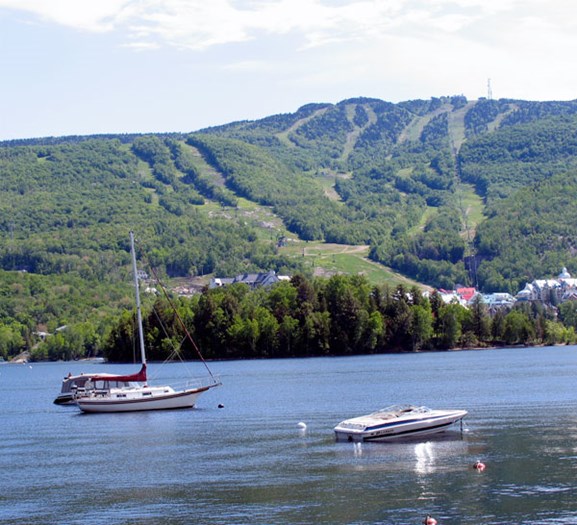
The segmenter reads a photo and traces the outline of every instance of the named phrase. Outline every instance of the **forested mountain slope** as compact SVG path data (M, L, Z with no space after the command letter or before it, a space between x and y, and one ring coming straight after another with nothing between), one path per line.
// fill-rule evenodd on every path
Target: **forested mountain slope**
M504 213L510 199L522 188L533 187L535 195L540 195L540 186L552 177L575 172L577 157L577 102L531 102L516 100L490 100L468 101L463 97L446 97L393 104L373 99L349 99L335 105L318 104L305 106L293 114L276 116L254 122L239 122L194 133L186 140L195 144L202 143L204 155L232 159L234 150L241 143L257 147L259 160L255 153L243 152L244 162L229 167L229 183L248 198L259 199L247 181L259 186L268 175L284 188L271 191L264 202L273 206L291 230L308 239L322 239L331 242L371 245L371 258L432 286L451 288L458 283L477 285L487 291L516 291L528 279L558 273L560 261L571 270L577 269L573 251L565 244L549 243L545 254L543 242L533 245L533 237L522 237L529 252L536 251L536 256L520 265L511 263L523 255L502 237L499 249L486 250L486 244L471 236L480 221L470 212L483 212L489 229L494 222L506 232L523 224L523 215L513 219ZM333 177L338 202L323 200L313 184ZM484 210L473 210L462 204L468 184L472 184L483 203ZM265 155L290 169L295 184L290 188L278 169L261 164ZM561 208L550 209L548 202L542 199L541 206L556 213L556 225L563 231L571 226ZM553 238L558 234L553 227L546 233ZM299 188L305 191L306 196L298 195Z
M299 240L370 246L370 258L429 286L450 288L459 283L475 285L486 291L517 291L527 279L559 273L561 265L577 272L573 212L577 170L577 102L532 102L506 99L469 101L458 96L392 103L377 99L353 98L334 104L309 104L290 114L276 115L256 121L235 122L186 134L133 135L45 138L0 143L0 270L46 276L57 294L70 289L72 277L96 287L110 282L124 287L128 258L126 242L128 229L135 229L153 263L168 277L214 274L231 275L247 271L266 270L294 273L305 270L302 258L292 257L276 241L289 235ZM66 322L66 314L26 313L18 323ZM255 218L242 207L250 202L274 218L273 222ZM6 303L7 319L18 319L18 308ZM20 283L26 294L38 283Z

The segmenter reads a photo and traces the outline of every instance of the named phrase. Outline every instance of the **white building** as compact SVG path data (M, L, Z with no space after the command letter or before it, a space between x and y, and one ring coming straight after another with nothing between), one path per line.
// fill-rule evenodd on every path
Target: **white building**
M233 278L214 278L210 280L209 288L215 288L237 283L243 283L254 289L263 286L268 286L284 280L290 280L290 277L276 275L276 271L272 270L271 271L262 273L251 273L241 274Z
M558 302L563 302L569 300L577 299L577 279L571 277L570 274L564 266L561 272L556 279L537 279L530 283L526 283L525 287L515 296L518 301L538 301L546 303L551 303L554 299Z

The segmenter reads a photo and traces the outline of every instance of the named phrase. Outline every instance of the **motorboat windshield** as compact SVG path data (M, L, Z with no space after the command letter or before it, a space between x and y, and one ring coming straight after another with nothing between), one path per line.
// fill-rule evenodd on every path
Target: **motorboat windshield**
M419 414L423 414L427 413L432 410L427 407L423 406L407 405L391 405L391 406L378 410L370 414L367 416L379 419L389 419L395 417L399 417L410 414L413 415Z

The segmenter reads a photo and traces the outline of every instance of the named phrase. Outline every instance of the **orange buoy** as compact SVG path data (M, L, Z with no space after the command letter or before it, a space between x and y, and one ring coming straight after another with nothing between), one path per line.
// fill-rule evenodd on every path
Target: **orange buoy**
M486 467L487 466L483 463L477 460L473 466L474 469L480 472L484 470Z
M423 524L426 525L437 525L437 520L430 516L430 515L426 515L428 516L423 520Z

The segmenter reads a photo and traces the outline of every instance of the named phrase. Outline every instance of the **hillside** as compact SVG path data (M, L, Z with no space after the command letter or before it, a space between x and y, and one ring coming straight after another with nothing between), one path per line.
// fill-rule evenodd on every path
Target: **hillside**
M222 170L229 186L238 194L274 208L290 230L305 239L370 246L370 258L421 282L438 287L452 288L456 283L473 284L487 291L507 291L515 293L526 279L558 272L559 261L572 270L576 268L572 245L554 243L533 245L533 236L520 236L537 255L518 265L511 261L524 258L509 242L488 249L475 233L482 222L492 231L495 223L506 231L523 224L523 216L508 224L508 201L521 189L529 187L538 195L542 184L553 177L573 173L577 159L577 102L531 102L515 100L490 100L468 101L462 96L393 104L373 99L349 99L335 105L319 104L305 106L294 114L273 116L256 122L236 122L190 135L186 140L194 144ZM566 214L556 207L557 223L545 233L552 238L566 229ZM332 180L332 194L326 190L326 180ZM291 186L287 186L286 170L290 170ZM548 202L541 202L542 209L548 209ZM555 254L549 253L554 244Z
M526 280L558 273L561 266L577 272L573 209L577 186L577 103L482 99L474 102L459 96L393 103L371 98L348 99L336 104L309 104L290 114L276 115L256 121L235 122L186 134L96 136L45 138L0 143L0 267L4 277L2 299L4 310L0 323L51 326L92 319L129 301L127 231L134 228L153 263L169 280L273 269L281 273L329 274L341 271L367 274L373 282L401 282L397 274L431 287L453 288L457 283L475 285L484 290L516 292ZM71 293L78 295L74 310L66 306ZM34 298L35 310L27 310L25 297ZM90 307L79 300L93 290ZM364 247L360 252L340 246ZM280 238L290 241L284 246L277 245ZM327 257L323 245L333 250Z

